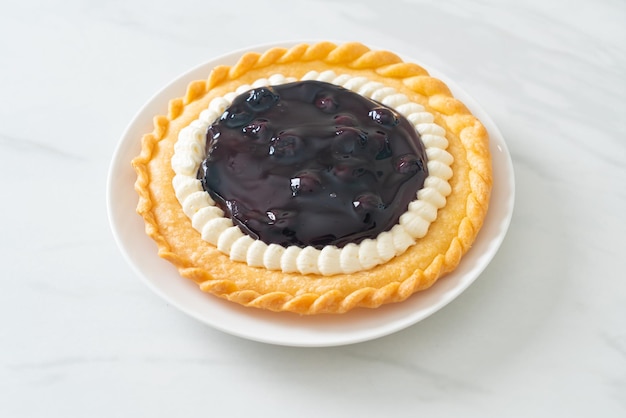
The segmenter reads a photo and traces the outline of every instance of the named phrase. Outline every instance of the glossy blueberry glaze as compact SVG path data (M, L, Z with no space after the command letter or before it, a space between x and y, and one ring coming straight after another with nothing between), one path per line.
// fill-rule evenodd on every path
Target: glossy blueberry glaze
M416 130L404 117L388 107L338 86L320 81L301 81L270 87L256 88L240 95L207 132L207 155L198 172L204 188L233 221L245 233L268 244L322 247L326 245L342 246L375 237L395 225L423 185L427 173L425 149Z

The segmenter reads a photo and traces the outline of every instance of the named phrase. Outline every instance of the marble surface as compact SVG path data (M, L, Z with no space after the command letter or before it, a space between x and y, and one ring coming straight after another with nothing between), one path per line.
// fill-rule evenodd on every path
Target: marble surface
M0 9L0 180L2 187L0 255L0 417L212 416L217 417L271 416L502 417L626 417L626 221L626 121L626 4L622 1L386 1L336 2L316 0L211 2L27 0L3 3ZM150 96L183 71L233 49L287 39L346 39L389 48L421 60L447 74L483 105L501 130L510 149L516 173L517 201L509 232L497 256L478 280L448 307L406 330L369 342L333 348L289 348L248 341L207 327L166 304L140 281L120 254L109 229L105 201L106 176L112 154L127 123Z

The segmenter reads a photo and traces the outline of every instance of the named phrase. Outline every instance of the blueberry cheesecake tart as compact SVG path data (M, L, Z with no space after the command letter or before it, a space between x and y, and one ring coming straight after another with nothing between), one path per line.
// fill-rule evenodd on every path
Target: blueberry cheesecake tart
M131 162L137 174L138 212L145 221L146 233L156 242L159 256L171 262L185 279L193 280L201 290L244 306L303 314L344 313L358 307L375 308L388 303L399 302L428 287L455 268L474 242L487 213L492 183L488 131L463 103L454 98L448 87L415 63L406 62L390 51L373 50L361 44L323 42L243 54L235 65L214 67L206 79L189 83L185 96L170 100L167 115L155 116L153 131L143 135L141 153Z

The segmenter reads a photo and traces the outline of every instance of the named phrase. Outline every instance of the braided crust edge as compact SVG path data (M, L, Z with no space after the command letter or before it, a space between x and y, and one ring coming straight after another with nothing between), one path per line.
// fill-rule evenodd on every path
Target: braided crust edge
M383 304L402 301L418 291L426 289L447 272L454 270L475 239L487 213L492 183L491 162L487 131L461 102L454 98L445 83L432 77L419 65L404 62L396 55L387 51L374 51L359 43L333 44L328 41L310 45L302 44L289 48L274 48L262 53L247 53L233 66L217 66L206 79L189 83L185 96L170 101L167 115L154 117L154 131L143 136L141 153L131 162L137 174L135 188L139 196L137 211L144 219L146 232L157 244L159 256L172 263L182 276L196 282L201 290L246 306L278 311L287 311L306 315L325 313L344 313L358 307L376 308ZM448 150L455 157L452 193L428 233L404 254L384 264L367 271L328 277L310 275L288 274L250 267L242 263L232 262L208 243L201 241L176 203L171 186L172 172L169 163L177 131L193 120L212 98L239 85L276 72L293 74L310 70L332 69L338 73L345 71L383 82L406 94L436 116L438 125L445 127L450 145Z

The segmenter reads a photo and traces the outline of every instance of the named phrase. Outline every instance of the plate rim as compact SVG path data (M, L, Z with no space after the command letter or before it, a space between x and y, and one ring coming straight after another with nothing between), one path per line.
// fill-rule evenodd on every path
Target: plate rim
M150 126L154 115L160 114L157 109L166 111L169 100L183 95L187 85L197 78L196 74L203 74L207 77L210 69L220 64L233 64L240 55L249 51L261 52L273 47L288 47L301 43L319 42L308 40L297 40L260 44L238 49L205 61L180 74L152 95L135 114L124 130L116 145L108 168L106 191L107 217L116 244L136 275L154 292L165 301L184 313L213 328L234 336L268 344L298 347L326 347L353 344L383 337L399 331L417 323L434 314L458 297L480 276L496 255L508 231L512 218L515 200L515 176L509 150L500 131L493 120L476 100L446 75L428 66L422 66L433 76L445 82L455 97L462 101L483 124L489 133L494 171L498 160L498 168L506 171L504 193L501 202L495 202L504 207L504 211L499 219L494 220L494 195L493 190L489 209L482 228L477 237L473 247L464 256L461 263L468 258L477 243L489 239L488 252L481 254L474 254L479 260L478 264L466 273L466 277L432 307L413 314L364 332L327 335L325 339L316 334L312 337L288 338L247 331L227 326L218 321L210 320L176 300L171 293L166 292L156 284L157 278L148 277L128 250L116 213L117 202L116 177L126 152L139 144L140 135L130 135L136 130L141 130L138 125L144 126L149 115ZM187 280L186 286L193 285L195 291L207 297L207 302L244 315L265 318L269 312L241 306L201 292L195 283ZM485 227L488 222L497 224L499 233L492 237L485 237ZM446 278L454 277L460 266L440 280L430 288L417 293L422 294L433 291ZM409 300L367 311L389 310L404 305L409 307ZM398 54L403 60L421 65L419 61L404 54ZM357 316L361 308L341 315L342 318ZM178 275L173 266L158 257L155 244L153 253L155 258L164 262ZM503 188L494 174L494 190ZM143 219L133 210L134 219L144 225ZM304 316L297 319L301 325L311 316ZM282 317L272 317L272 321L282 323ZM288 313L272 313L268 316L280 315L296 315ZM139 196L133 191L136 206ZM124 162L130 169L130 158ZM330 315L316 315L317 318L324 318ZM144 238L154 243L144 232ZM384 49L368 45L372 49ZM179 277L178 284L185 280Z

